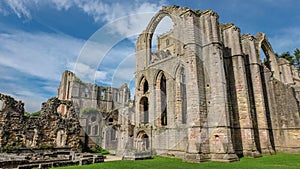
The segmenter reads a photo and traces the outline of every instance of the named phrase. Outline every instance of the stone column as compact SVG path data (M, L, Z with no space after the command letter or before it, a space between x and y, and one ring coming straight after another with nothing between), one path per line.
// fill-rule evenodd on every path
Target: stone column
M254 137L259 137L257 145L257 149L263 153L268 153L266 152L274 153L274 151L271 147L271 144L269 134L267 121L266 106L265 102L269 102L265 99L266 92L264 95L260 66L259 54L257 54L257 50L255 46L255 38L252 36L248 35L244 35L243 38L242 43L244 54L248 56L249 62L248 64L250 72L250 78L252 86L252 95L254 103L253 107L254 107L252 116L253 120L257 126L253 126L258 128L258 132L256 136Z
M236 135L241 135L235 141L236 149L237 153L241 153L238 151L242 151L244 156L256 157L261 156L257 150L255 143L251 112L250 110L250 106L248 90L246 72L244 57L241 46L240 29L232 24L223 29L224 40L224 44L227 51L226 56L230 64L226 65L229 73L232 73L227 75L229 79L230 83L229 89L232 93L231 98L232 109L232 113L234 120L238 120L238 122L233 122L234 132L232 132ZM242 150L238 150L238 149L242 148Z
M207 130L207 135L202 135L201 140L203 142L203 137L206 137L208 144L209 152L211 156L211 160L218 161L235 161L239 159L233 150L233 146L231 137L229 118L228 105L228 101L226 87L226 80L224 67L223 52L223 46L221 40L219 27L218 20L218 15L212 11L208 11L203 13L201 19L200 30L203 30L202 52L203 70L206 74L205 75L205 88L207 100L207 119L204 125Z

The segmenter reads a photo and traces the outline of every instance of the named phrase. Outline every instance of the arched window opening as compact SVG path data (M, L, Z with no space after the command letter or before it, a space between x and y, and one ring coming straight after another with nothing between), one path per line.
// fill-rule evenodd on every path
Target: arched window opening
M264 51L262 47L260 50L260 59L263 64L270 70L271 70L270 60L268 58L266 52L265 54L265 49Z
M102 89L101 92L101 99L104 100L105 100L105 89Z
M149 86L148 82L145 77L142 77L142 78L139 85L140 87L140 92L141 90L143 95L144 94L149 90Z
M98 125L95 125L94 128L94 135L98 135L98 131L99 129Z
M111 130L111 139L112 141L117 139L116 134L116 130L117 129L113 128Z
M91 126L89 126L91 125L87 126L87 134L90 135L91 135Z
M163 125L163 126L167 125L167 97L166 82L166 78L164 74L163 73L160 80L160 84L161 98L161 125Z
M184 68L182 68L180 74L180 89L181 105L181 109L182 119L182 123L185 124L187 123L187 105L186 88L186 84L185 75Z
M89 97L89 88L87 87L86 86L84 90L85 94L85 97Z
M174 53L175 47L174 48L175 39L173 33L173 25L174 25L172 20L170 17L166 16L160 21L156 28L152 38L151 45L151 52L150 63L153 63L157 61L168 57L173 53Z
M147 97L143 97L140 101L140 115L141 123L144 124L148 124L149 122L149 106L148 99Z
M92 116L91 118L91 122L95 122L97 118L95 117L97 116Z
M145 80L144 85L143 89L144 88L143 92L144 94L149 90L149 86L147 80Z

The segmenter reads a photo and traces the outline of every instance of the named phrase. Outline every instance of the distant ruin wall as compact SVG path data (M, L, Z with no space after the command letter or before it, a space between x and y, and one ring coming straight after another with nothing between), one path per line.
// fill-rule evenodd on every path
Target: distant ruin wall
M56 97L50 98L47 102L43 103L40 116L35 117L33 116L25 116L24 111L24 105L21 101L17 101L11 97L6 95L0 94L0 99L2 102L2 108L0 112L0 148L2 152L14 150L17 150L21 148L39 148L43 149L56 148L68 148L79 151L81 148L79 137L80 128L78 117L75 113L74 108L71 102L69 101L60 100ZM57 108L62 104L67 107L67 113L63 116L57 112Z

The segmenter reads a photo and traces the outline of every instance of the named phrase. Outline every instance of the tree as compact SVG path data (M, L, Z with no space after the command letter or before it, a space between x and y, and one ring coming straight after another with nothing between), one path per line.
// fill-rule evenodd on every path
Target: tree
M83 116L85 114L91 114L100 113L98 112L100 111L95 108L91 107L87 107L80 110L80 116Z
M295 67L299 69L300 67L300 51L297 47L294 51L294 63Z
M297 48L296 48L293 53L293 55L290 54L290 52L285 52L281 54L280 55L276 53L276 55L275 53L276 57L280 58L284 58L286 59L299 70L300 70L300 50Z
M294 60L295 62L294 57L295 56L290 55L290 53L289 52L285 52L279 55L280 56L276 55L280 58L283 58L287 60L293 65L294 65Z

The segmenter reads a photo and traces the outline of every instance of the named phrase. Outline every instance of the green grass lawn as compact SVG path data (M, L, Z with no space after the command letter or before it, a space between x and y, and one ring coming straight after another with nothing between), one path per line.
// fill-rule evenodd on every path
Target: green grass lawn
M265 156L261 158L243 158L238 162L229 163L219 162L190 163L184 162L180 159L169 158L161 157L154 157L154 159L150 160L126 161L117 161L107 162L89 165L83 166L63 167L60 169L70 169L74 168L87 169L97 169L95 168L104 169L300 169L300 154L283 154L281 153L276 155L270 156Z

